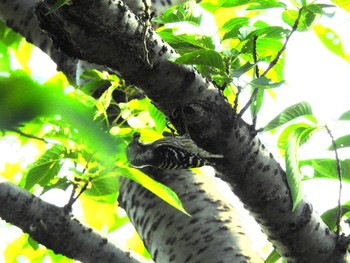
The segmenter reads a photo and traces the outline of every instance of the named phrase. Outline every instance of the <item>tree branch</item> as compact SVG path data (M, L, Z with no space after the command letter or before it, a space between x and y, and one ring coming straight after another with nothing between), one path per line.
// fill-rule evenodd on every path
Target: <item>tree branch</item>
M157 262L216 262L220 259L225 259L225 262L263 262L263 258L255 248L253 240L248 236L247 225L244 225L244 220L233 206L227 201L227 197L222 192L222 188L213 177L199 175L187 170L164 170L148 168L142 171L174 190L178 195L185 209L191 216L186 215L178 211L141 186L125 178L121 178L121 190L119 198L120 204L127 212L153 258Z
M48 203L33 195L21 188L11 183L0 183L0 217L10 223L17 226L30 235L36 241L57 253L85 262L99 262L108 263L112 262L129 263L136 263L147 262L132 252L118 246L107 238L94 231L90 228L83 225L75 218L64 209Z

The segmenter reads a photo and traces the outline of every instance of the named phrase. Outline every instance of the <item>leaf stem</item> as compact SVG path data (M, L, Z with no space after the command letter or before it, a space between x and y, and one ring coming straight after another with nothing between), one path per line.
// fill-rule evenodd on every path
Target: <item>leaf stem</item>
M297 29L300 21L303 10L303 8L300 8L298 14L298 15L292 28L292 29L286 38L286 40L284 44L277 54L275 58L271 61L268 67L263 73L261 76L266 76L266 75L277 63L282 54L285 50L290 39L293 34Z
M339 241L340 235L340 224L342 212L341 200L342 190L342 174L341 163L338 155L337 146L331 131L326 124L325 127L331 139L333 147L335 154L337 170L339 183L338 205L338 211L336 225L336 231L337 241Z

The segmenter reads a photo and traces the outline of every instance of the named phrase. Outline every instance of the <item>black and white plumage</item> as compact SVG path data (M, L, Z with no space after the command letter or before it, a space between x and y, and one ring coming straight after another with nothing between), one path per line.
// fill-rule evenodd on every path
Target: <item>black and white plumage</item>
M206 165L213 165L208 159L217 158L223 158L222 155L210 153L199 147L189 138L185 136L170 137L166 137L148 144L145 144L139 141L140 137L140 133L136 132L133 136L131 143L127 146L127 156L130 164L134 167L140 168L148 166L164 169L182 169L200 167Z

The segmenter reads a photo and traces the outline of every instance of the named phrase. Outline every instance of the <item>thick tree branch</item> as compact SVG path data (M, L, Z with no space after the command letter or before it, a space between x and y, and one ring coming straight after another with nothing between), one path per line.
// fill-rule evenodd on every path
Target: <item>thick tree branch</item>
M222 94L217 90L192 67L175 64L169 61L177 56L174 50L168 45L152 30L148 30L147 39L147 47L153 67L149 68L143 58L143 48L142 33L145 26L125 5L122 1L115 1L113 5L108 1L74 0L72 5L49 16L44 16L48 9L44 5L40 5L38 12L42 25L61 49L69 55L107 66L122 73L123 77L138 85L164 113L170 116L174 110L179 109L182 117L173 123L181 133L187 131L193 140L210 152L224 154L226 160L215 167L220 176L230 183L234 191L260 224L281 255L289 262L344 262L349 254L336 246L336 234L332 233L304 198L295 211L291 211L292 203L285 173L276 161L255 136L255 131L250 130L250 126L236 116Z
M157 262L252 262L256 263L263 262L263 258L254 248L254 243L247 234L247 226L244 226L243 219L223 194L215 178L196 174L187 170L163 170L148 168L143 171L169 187L177 193L190 217L178 211L141 186L124 178L121 182L121 191L119 199L121 206L125 208L133 223L153 258Z
M137 263L146 262L132 252L118 246L110 240L94 231L90 228L83 225L76 219L74 218L64 209L48 203L33 195L21 188L11 183L0 183L0 217L10 223L17 226L30 235L33 239L51 249L56 253L85 262L99 262L108 263L112 262L125 263Z

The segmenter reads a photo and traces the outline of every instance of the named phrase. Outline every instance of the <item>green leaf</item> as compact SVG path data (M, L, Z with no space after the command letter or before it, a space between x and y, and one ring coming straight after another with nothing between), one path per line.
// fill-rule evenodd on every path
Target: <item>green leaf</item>
M82 93L77 92L78 96L74 97L72 93L68 95L64 95L64 87L69 84L66 79L62 74L58 74L42 85L33 81L29 75L22 71L12 71L9 77L0 75L0 129L15 129L23 123L28 122L40 117L53 118L59 116L74 129L79 135L79 144L83 138L85 144L93 151L96 151L97 155L103 156L100 160L107 161L111 161L118 154L121 158L125 155L123 147L124 145L120 138L114 137L107 132L102 125L94 122L94 108L81 98Z
M264 262L265 263L275 263L281 258L276 249L274 249L267 258Z
M3 44L7 47L11 47L14 49L18 49L21 44L23 40L24 40L22 36L15 32L13 30L6 26L4 22L0 21L0 40L2 44Z
M341 40L337 34L331 29L323 26L324 25L318 24L313 27L314 31L318 37L324 45L327 48L332 52L337 55L343 58L346 58L345 54Z
M248 71L252 69L256 64L257 63L250 63L249 62L245 63L242 67L241 65L239 68L232 69L230 73L232 76L233 77L238 78Z
M338 120L342 120L346 121L350 120L350 111L346 111L348 112L345 112L340 116Z
M65 5L70 5L72 4L72 0L57 0L55 4L52 7L46 14L47 15L52 13L56 11L60 8L64 6Z
M156 129L158 133L162 133L164 129L166 126L166 119L165 115L154 106L154 104L150 103L149 102L148 108L150 115L154 121L156 125Z
M265 94L264 89L258 89L255 100L255 103L250 105L251 118L254 119L261 109L262 106L264 101L264 96Z
M339 178L338 176L336 160L334 159L328 159L324 158L326 159L313 159L303 160L299 162L299 167L306 166L310 166L312 167L314 171L313 176L311 179L319 179L317 178L329 179L338 180ZM342 173L342 178L344 182L350 183L350 159L346 159L344 160L340 160L340 162Z
M342 136L336 139L335 141L337 149L341 148L350 147L350 135L344 135L346 136ZM331 150L333 151L334 149L332 143L327 149L327 150Z
M161 31L160 30L159 35L166 41L181 54L192 52L204 49L215 49L215 45L212 38L211 37L195 34L176 34L173 29L165 29Z
M115 203L119 189L119 181L117 176L115 175L111 175L110 173L104 174L103 173L93 177L90 183L91 183L91 187L87 189L84 193L90 198L96 201L104 203L111 203L111 204Z
M46 185L55 177L56 177L60 170L62 166L61 160L64 158L66 151L65 147L59 145L55 145L50 149L45 152L38 160L31 165L29 170L26 176L24 188L30 190L36 183L44 187Z
M38 242L33 239L29 236L28 237L28 244L34 249L32 250L36 250L40 247L39 246Z
M277 41L273 39L267 38L259 39L259 37L256 41L256 52L258 57L260 61L270 62L273 58L274 59L280 49L282 48L283 44L281 41ZM241 53L246 54L250 57L252 57L252 52L254 48L254 43L253 39L248 40L250 41L244 41L244 45L243 43L241 50Z
M244 26L248 26L249 22L249 18L243 17L238 17L231 19L224 24L222 28L222 29L227 31L223 37L223 40L231 38L238 38L238 37L240 33L240 29Z
M292 124L285 128L281 133L278 139L278 148L283 150L286 149L287 145L287 142L290 135L293 131L300 128L304 129L304 131L300 139L300 145L302 145L307 142L307 141L315 131L316 131L320 128L311 125L307 123L295 123L297 124Z
M202 20L202 16L201 14L197 16L195 15L194 10L195 2L191 1L189 1L189 2L181 4L180 5L169 8L162 16L154 18L152 21L163 24L181 22L187 22L194 25L199 26Z
M321 215L322 220L323 220L330 229L333 230L335 229L338 215L338 207L334 207L334 208L328 210ZM346 213L350 212L350 202L347 202L347 203L341 206L341 217L343 217Z
M275 0L265 0L261 1L252 1L253 3L246 9L249 10L257 10L273 8L286 8L286 5L283 3L279 1Z
M297 31L306 31L310 28L316 17L316 14L304 8L298 24ZM292 27L293 27L297 18L299 14L299 12L295 10L287 10L282 13L282 18L285 23Z
M350 12L350 1L348 0L332 0L333 4L334 3L348 12Z
M300 144L300 140L301 136L304 131L304 128L299 128L293 131L290 135L287 142L286 153L285 157L286 165L286 173L288 185L291 193L293 205L292 208L293 212L294 210L302 199L303 195L301 185L301 176L298 163L299 163L298 152Z
M277 83L273 82L268 78L264 76L263 77L257 78L250 82L250 85L257 88L262 88L266 89L279 87L285 82L283 81Z
M251 32L246 38L247 39L255 37L255 36L261 39L262 38L271 38L275 40L277 39L281 39L285 38L290 31L290 30L284 28L279 26L267 26L269 27L260 28Z
M194 64L210 66L221 70L224 70L224 65L223 60L220 54L220 53L217 52L213 50L200 50L198 51L197 51L185 54L178 58L177 58L175 62L181 64Z
M10 57L8 51L8 47L2 43L0 43L0 72L9 72L11 68L10 59Z
M189 215L185 210L181 202L177 196L176 193L166 186L154 180L150 177L138 170L133 168L118 168L119 171L121 176L124 176L138 183L147 189L151 192L156 195L169 204L180 211L186 214L187 215Z
M249 4L253 1L249 0L227 0L220 6L225 7L235 7L247 4Z
M313 122L313 123L317 124L317 122L316 118L312 116L312 110L310 104L306 102L302 102L297 104L296 104L289 107L284 110L279 114L264 127L264 131L268 131L273 130L299 117L303 116L307 118Z

